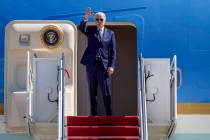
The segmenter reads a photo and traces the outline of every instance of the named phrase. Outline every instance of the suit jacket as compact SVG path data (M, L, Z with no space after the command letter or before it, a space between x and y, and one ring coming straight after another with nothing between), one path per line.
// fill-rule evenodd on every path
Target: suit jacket
M87 47L85 51L81 60L81 63L87 66L93 67L95 64L96 55L99 53L102 60L103 65L106 70L109 67L115 67L116 55L116 43L115 36L114 32L109 29L105 28L104 27L103 37L100 39L98 31L96 26L92 26L86 27L86 23L83 19L80 23L79 28L80 31L87 36L88 42Z

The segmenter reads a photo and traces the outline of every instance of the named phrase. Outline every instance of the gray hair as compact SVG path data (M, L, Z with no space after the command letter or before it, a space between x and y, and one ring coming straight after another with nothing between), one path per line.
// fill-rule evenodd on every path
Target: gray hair
M103 18L105 22L106 20L106 16L104 12L97 12L95 15L96 18L96 15L101 15Z

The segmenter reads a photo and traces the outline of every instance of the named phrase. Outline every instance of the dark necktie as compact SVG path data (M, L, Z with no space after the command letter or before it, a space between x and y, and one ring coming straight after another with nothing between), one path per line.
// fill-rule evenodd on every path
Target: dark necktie
M102 41L102 31L101 27L98 31L98 33L100 41Z

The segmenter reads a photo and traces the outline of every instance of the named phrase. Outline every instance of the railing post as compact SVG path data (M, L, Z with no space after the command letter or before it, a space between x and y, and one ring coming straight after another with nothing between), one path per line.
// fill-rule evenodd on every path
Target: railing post
M139 97L138 102L138 109L140 110L138 116L139 114L140 120L140 125L141 129L139 130L141 130L140 135L141 133L141 140L148 140L148 136L147 119L146 102L145 88L143 87L145 87L144 72L143 67L144 69L144 64L142 62L142 58L143 60L142 54L139 58L138 56L138 99Z
M64 140L64 53L62 53L62 57L60 63L60 85L59 100L59 109L58 113L60 114L58 114L59 118L58 122L59 128L58 136L58 140Z
M172 110L171 115L171 119L174 121L176 121L177 117L177 58L175 54L171 63L171 74L173 75L173 79L172 92L172 96L171 94L172 98L172 102L171 100L172 103L171 110Z

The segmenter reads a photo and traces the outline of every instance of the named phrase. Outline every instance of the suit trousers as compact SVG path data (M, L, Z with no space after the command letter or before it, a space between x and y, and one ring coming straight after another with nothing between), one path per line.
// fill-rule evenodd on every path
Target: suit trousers
M89 94L90 99L91 113L93 116L98 115L97 110L97 91L98 83L103 95L103 99L106 112L106 115L112 115L111 102L111 91L110 87L111 83L111 79L108 75L107 71L104 67L101 61L96 61L95 65L93 66L86 66L87 78L88 82Z

